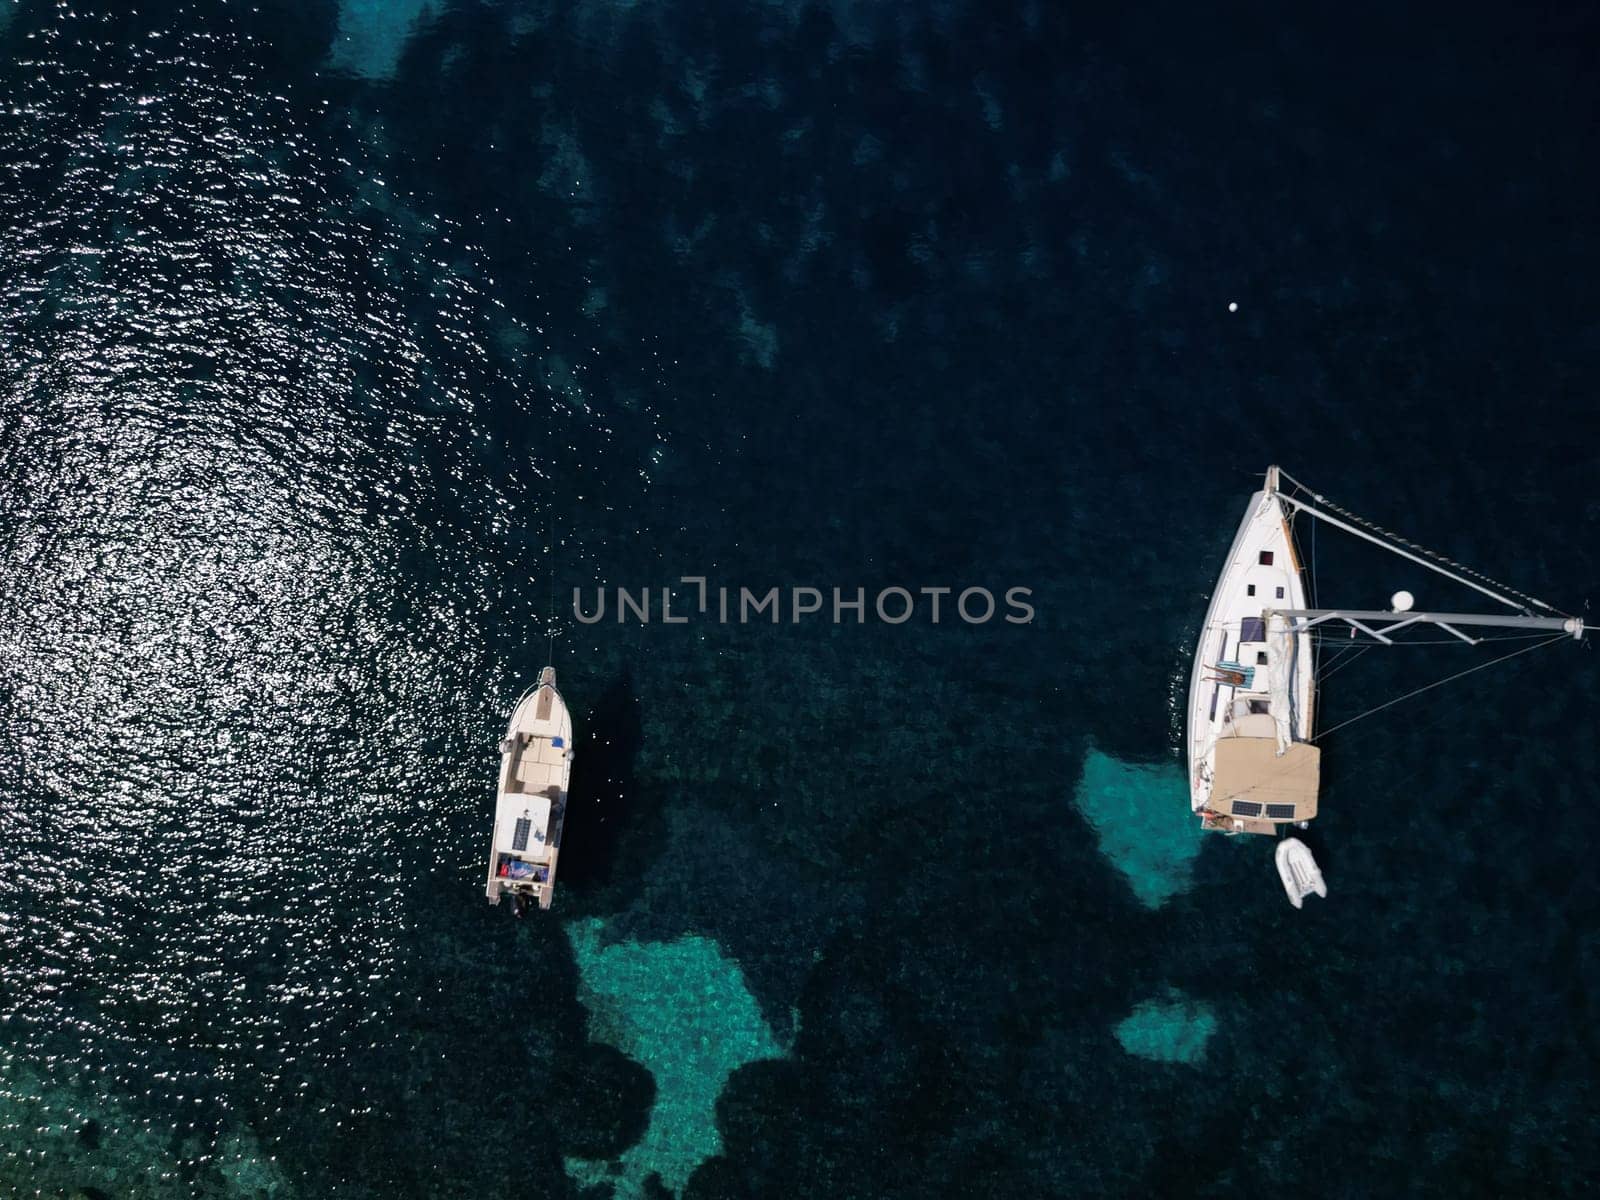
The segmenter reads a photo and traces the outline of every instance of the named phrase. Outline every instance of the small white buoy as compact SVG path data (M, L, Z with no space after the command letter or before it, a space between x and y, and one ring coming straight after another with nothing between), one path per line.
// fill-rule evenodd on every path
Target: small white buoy
M1228 307L1228 311L1231 313L1236 313L1238 309L1238 305L1237 302L1229 302Z
M1410 611L1414 603L1414 596L1409 591L1401 590L1393 594L1391 601L1392 611L1399 613Z

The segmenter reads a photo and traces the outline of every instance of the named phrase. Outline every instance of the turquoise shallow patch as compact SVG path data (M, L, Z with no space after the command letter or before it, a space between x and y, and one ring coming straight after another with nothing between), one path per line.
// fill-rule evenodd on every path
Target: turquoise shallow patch
M1217 1027L1216 1017L1208 1005L1188 998L1174 989L1162 999L1145 1001L1114 1028L1115 1035L1127 1053L1158 1062L1194 1064L1204 1059L1207 1043Z
M568 926L580 969L579 997L591 1015L591 1038L614 1045L653 1074L658 1092L644 1137L622 1155L618 1174L609 1163L567 1158L567 1173L582 1186L611 1181L618 1197L640 1196L647 1176L657 1172L668 1187L680 1192L699 1163L721 1151L715 1120L715 1104L730 1073L747 1062L780 1056L785 1052L765 1022L737 964L725 956L714 939L689 935L667 943L602 942L602 922L591 918Z
M1095 830L1101 850L1127 878L1138 900L1152 909L1189 887L1191 866L1200 848L1200 825L1190 810L1188 793L1181 773L1174 764L1130 764L1092 748L1086 754L1075 797L1076 805Z
M433 7L428 0L341 0L338 12L338 29L330 50L332 66L375 80L389 79L393 76L409 39L421 18L429 14Z

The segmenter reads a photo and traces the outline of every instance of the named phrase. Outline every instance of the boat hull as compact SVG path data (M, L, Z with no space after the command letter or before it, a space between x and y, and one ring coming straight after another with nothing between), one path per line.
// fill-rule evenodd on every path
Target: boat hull
M525 692L515 707L501 746L501 764L485 897L494 905L507 895L517 902L519 911L530 902L545 910L552 904L573 757L571 716L556 686L554 669L546 666L537 685Z
M1289 510L1277 493L1277 469L1271 468L1264 488L1251 497L1212 595L1197 643L1191 671L1186 726L1186 758L1192 810L1199 814L1205 827L1227 833L1273 834L1289 820L1269 816L1288 809L1243 797L1235 808L1233 795L1216 795L1218 744L1224 738L1277 737L1277 716L1287 707L1282 732L1288 742L1310 741L1315 696L1311 633L1285 634L1274 652L1283 654L1286 670L1282 695L1274 699L1268 660L1270 612L1306 608L1304 575L1290 529ZM1303 809L1291 821L1309 819Z

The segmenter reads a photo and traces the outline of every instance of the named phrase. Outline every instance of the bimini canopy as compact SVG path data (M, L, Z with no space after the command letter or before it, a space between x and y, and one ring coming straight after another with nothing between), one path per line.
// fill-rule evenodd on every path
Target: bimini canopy
M1282 756L1277 755L1275 737L1224 737L1216 741L1212 795L1214 808L1230 816L1275 821L1307 821L1316 817L1319 783L1320 749L1306 743L1292 743Z

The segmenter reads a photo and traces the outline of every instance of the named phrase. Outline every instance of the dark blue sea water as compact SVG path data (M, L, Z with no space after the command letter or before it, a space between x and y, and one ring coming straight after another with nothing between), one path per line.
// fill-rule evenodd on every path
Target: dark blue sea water
M1600 24L1586 6L1160 6L415 0L251 3L0 3L0 1194L72 1198L1349 1196L1581 1195L1598 1169L1600 674L1586 645L1546 648L1350 726L1325 743L1322 815L1309 834L1331 892L1298 913L1285 904L1265 839L1201 839L1185 811L1181 701L1208 592L1255 478L1274 461L1345 506L1570 611L1600 591L1596 394L1600 392ZM518 921L482 900L497 741L515 695L551 660L574 711L579 746L555 909ZM731 588L1029 587L1035 621L769 622L576 622L572 589L663 587L688 574ZM1376 608L1399 586L1436 608L1472 607L1473 595L1350 542L1301 530L1323 601ZM1448 645L1366 656L1323 690L1328 723L1495 653Z

